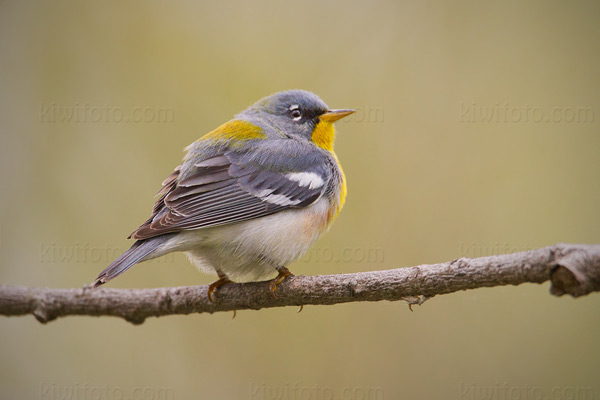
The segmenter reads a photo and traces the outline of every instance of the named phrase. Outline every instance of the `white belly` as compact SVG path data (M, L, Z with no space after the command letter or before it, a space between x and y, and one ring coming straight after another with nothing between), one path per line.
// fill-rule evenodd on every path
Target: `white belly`
M214 273L218 269L235 281L264 279L274 275L278 266L285 266L302 256L317 239L328 227L329 202L325 197L305 208L288 210L258 219L222 226L182 232L165 245L176 251L184 251L192 263L203 272Z

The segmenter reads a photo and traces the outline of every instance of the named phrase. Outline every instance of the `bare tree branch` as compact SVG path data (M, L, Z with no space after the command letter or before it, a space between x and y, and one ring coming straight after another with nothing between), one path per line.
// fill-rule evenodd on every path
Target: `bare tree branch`
M158 288L152 289L58 289L0 285L0 315L11 316L33 314L37 320L44 323L66 315L117 316L135 324L142 324L147 317L169 315L267 308L284 306L325 305L358 301L404 300L411 304L419 304L436 295L477 288L551 281L551 294L558 296L567 294L578 297L600 290L600 245L578 245L559 244L531 251L472 259L464 258L444 263L389 270L336 275L291 277L279 285L276 292L278 298L273 298L267 282L260 282L223 285L216 293L216 303L209 302L207 296L208 286Z

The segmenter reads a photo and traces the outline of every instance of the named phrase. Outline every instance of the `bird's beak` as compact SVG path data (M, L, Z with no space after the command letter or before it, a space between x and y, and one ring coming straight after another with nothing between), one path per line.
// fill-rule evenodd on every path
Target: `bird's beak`
M339 109L335 110L330 110L323 114L319 116L319 120L332 123L353 113L357 111L356 110L348 109Z

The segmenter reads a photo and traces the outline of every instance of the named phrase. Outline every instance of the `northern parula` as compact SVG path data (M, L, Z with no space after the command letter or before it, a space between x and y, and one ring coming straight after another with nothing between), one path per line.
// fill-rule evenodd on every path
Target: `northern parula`
M150 218L128 237L137 240L127 251L109 265L96 279L92 286L97 287L120 275L134 265L176 251L183 251L200 271L217 274L219 279L209 286L208 296L211 301L213 292L220 286L235 280L260 280L278 272L269 287L274 294L278 284L292 274L285 266L303 255L322 233L329 228L343 206L346 194L345 176L333 148L335 135L334 122L354 112L348 109L331 110L315 93L299 90L290 90L263 98L227 122L188 146L183 161L163 183Z

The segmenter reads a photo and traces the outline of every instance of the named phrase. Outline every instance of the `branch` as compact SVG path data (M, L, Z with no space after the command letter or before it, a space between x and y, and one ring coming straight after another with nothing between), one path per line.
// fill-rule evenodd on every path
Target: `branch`
M58 289L0 285L0 315L11 316L33 314L37 320L43 323L68 315L117 316L135 324L142 324L147 317L177 314L204 313L289 306L326 305L359 301L406 300L410 305L420 304L433 296L477 288L551 281L550 293L557 296L567 294L578 297L600 290L600 245L578 245L559 244L531 251L471 259L463 258L444 263L389 270L334 275L290 277L276 288L277 299L272 297L267 281L224 285L217 290L215 303L209 302L207 296L208 286L172 287L149 289Z

